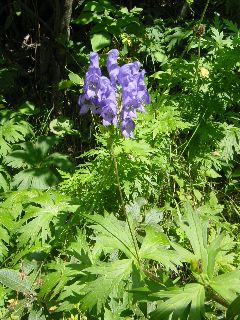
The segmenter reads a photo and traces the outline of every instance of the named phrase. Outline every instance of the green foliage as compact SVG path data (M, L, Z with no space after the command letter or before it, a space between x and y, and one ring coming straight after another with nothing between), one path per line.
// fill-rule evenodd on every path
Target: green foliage
M151 319L169 319L170 315L176 319L182 319L188 315L187 319L194 319L199 320L203 318L204 310L204 306L205 294L203 285L199 284L187 284L183 289L175 288L171 288L167 291L160 292L154 295L160 298L169 298L165 302L161 302L158 306L156 311L151 314Z
M126 7L121 7L112 5L107 0L95 1L89 1L86 2L84 7L78 18L74 19L73 23L78 24L85 25L92 24L90 39L93 52L94 51L98 51L102 49L110 46L111 42L114 38L120 38L126 33L131 35L138 36L144 31L144 27L139 18L138 17L142 10L141 8L136 8L136 7L129 11Z
M57 167L63 169L67 170L72 168L72 165L67 156L56 152L54 153L50 153L50 149L60 141L56 136L51 136L47 137L38 137L36 143L28 141L17 145L15 145L15 150L8 154L4 161L5 164L15 169L23 169L13 177L12 184L13 188L24 189L31 188L46 189L55 184L59 181L59 178L55 168ZM51 170L51 166L53 169Z
M140 319L239 319L240 272L239 267L239 164L240 142L239 107L240 102L239 57L240 41L238 24L215 15L214 22L158 19L152 21L151 9L128 8L105 0L76 3L70 42L63 45L67 55L66 78L57 80L50 95L59 98L57 108L50 98L51 110L39 102L45 121L41 124L41 117L34 117L37 111L30 102L20 103L20 107L12 108L8 105L9 93L16 83L18 68L4 66L0 72L0 317L7 320L14 319L73 319ZM152 102L136 120L135 139L125 139L112 127L100 126L97 114L84 117L74 112L77 96L82 89L88 47L100 52L100 63L105 60L108 49L119 48L120 54L119 63L137 60L143 62L148 76L147 80ZM14 15L23 11L16 0L11 6ZM74 28L81 28L83 42L77 42ZM77 165L76 169L62 150L69 150ZM45 54L41 43L40 49L36 45L34 59ZM198 4L193 1L186 1L192 14ZM6 21L5 30L9 29L13 21ZM90 134L86 137L84 130L88 125ZM26 44L29 52L32 44Z
M0 146L1 144L0 152L0 156L5 156L11 151L11 147L14 143L25 140L26 136L32 133L32 129L29 123L24 120L24 116L19 113L13 112L9 110L1 110L0 113Z

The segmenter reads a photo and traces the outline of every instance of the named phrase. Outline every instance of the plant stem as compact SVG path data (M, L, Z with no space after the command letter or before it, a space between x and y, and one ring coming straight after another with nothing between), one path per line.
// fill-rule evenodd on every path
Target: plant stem
M212 300L218 303L226 308L230 307L229 306L229 304L226 300L216 293L214 291L211 287L207 287L208 291L209 291L211 300Z
M202 24L204 18L208 7L210 2L210 0L207 0L206 4L205 5L204 9L202 13L199 21L196 26L195 31L193 33L192 40L194 35L195 36L197 33L201 24ZM185 54L189 49L192 43L192 41L190 41L185 49L182 54L180 58L181 60Z
M137 242L132 230L128 217L125 206L122 190L120 183L119 173L117 160L115 155L114 150L113 143L111 147L111 152L114 165L114 169L117 181L117 183L120 199L122 210L126 218L126 219L133 242L136 255L137 263L138 261L139 266L141 266L138 251L138 247Z

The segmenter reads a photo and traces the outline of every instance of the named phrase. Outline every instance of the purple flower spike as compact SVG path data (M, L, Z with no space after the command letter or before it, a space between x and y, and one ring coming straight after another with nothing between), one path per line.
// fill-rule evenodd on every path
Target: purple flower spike
M112 85L115 86L116 86L117 81L120 67L119 66L117 62L117 61L119 54L119 53L117 49L113 49L108 53L107 62L107 68L111 82Z
M85 81L83 89L83 93L79 98L78 103L80 107L80 113L82 114L86 113L90 110L95 114L100 114L103 120L103 125L107 126L111 125L118 126L118 120L121 120L121 131L124 137L129 138L134 138L133 134L135 127L134 119L137 118L137 111L145 112L144 106L150 103L150 96L144 82L144 70L140 71L141 64L138 61L126 64L120 67L117 62L119 54L118 49L114 49L109 52L107 60L107 67L109 75L109 78L101 75L101 71L99 67L99 57L97 53L90 53L90 64L85 77ZM119 105L117 105L116 95L120 95ZM121 85L121 90L118 90L119 86L117 84Z

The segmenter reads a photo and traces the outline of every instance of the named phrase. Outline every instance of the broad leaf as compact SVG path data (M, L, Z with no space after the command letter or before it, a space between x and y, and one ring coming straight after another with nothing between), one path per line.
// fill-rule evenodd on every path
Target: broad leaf
M57 193L44 193L43 195L32 200L36 205L31 205L26 208L25 215L19 222L20 225L19 232L21 234L18 239L19 241L19 245L22 246L26 245L28 243L31 245L40 240L44 243L51 237L51 233L50 224L53 223L54 219L64 212L70 209L65 197Z
M15 118L5 121L1 119L0 124L0 156L6 156L11 150L11 145L20 141L23 141L28 134L32 133L32 131L31 127L29 123L25 121L17 119L18 118Z
M137 259L136 248L133 237L135 237L134 230L132 226L130 232L128 222L118 220L114 215L110 215L106 214L105 217L99 215L95 215L89 218L97 224L92 226L92 228L97 231L96 243L99 248L100 249L110 253L116 250L119 250L125 253L127 257L133 259Z
M0 269L0 282L7 287L11 288L13 290L27 294L34 294L34 292L32 289L32 284L25 275L24 278L18 271L10 269Z
M132 270L132 260L128 259L124 259L122 260L118 260L114 262L110 263L102 263L97 266L91 267L84 270L92 274L98 275L97 279L91 282L88 282L83 290L86 295L81 301L83 309L92 309L96 304L99 313L100 312L110 294L117 289L120 284L123 280L127 280Z
M231 272L222 274L212 279L209 284L213 290L229 303L233 302L233 301L240 293L240 272L239 270Z
M162 291L154 294L153 295L163 299L163 300L167 299L168 300L159 303L157 308L151 315L151 319L162 320L168 320L172 315L171 319L181 320L187 316L187 320L201 320L203 316L204 311L205 291L203 285L195 283L188 284L183 288L178 288L174 287L166 291Z
M169 241L167 237L164 233L160 232L152 226L146 226L146 236L144 237L142 245L139 252L139 257L143 259L149 259L157 261L163 264L167 269L171 269L176 270L176 266L181 264L179 256L175 250L171 250Z
M106 32L101 32L103 33L96 33L91 36L91 43L93 51L97 52L98 51L105 47L109 46L111 42L111 36L110 34Z

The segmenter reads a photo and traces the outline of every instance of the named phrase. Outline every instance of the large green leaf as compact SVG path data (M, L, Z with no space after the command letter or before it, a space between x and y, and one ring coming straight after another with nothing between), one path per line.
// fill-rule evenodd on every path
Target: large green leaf
M28 134L32 133L32 131L31 127L29 123L25 121L17 119L18 118L14 118L6 121L0 121L0 156L6 156L11 150L12 144L21 141L23 141Z
M14 189L22 190L31 188L38 189L47 189L55 185L59 182L59 177L48 168L35 168L33 169L29 169L23 170L18 173L13 177L11 185Z
M40 196L31 200L36 204L34 205L30 205L26 208L24 217L19 222L20 227L18 231L19 231L20 235L18 239L19 246L23 246L28 243L31 245L38 241L45 243L51 236L51 224L57 221L56 218L64 212L71 209L65 197L57 193L51 192L53 193L44 193Z
M162 320L168 320L172 315L171 319L180 320L184 319L193 320L202 320L204 311L205 291L203 285L195 283L188 284L182 288L171 288L167 291L163 291L153 294L153 296L156 296L164 300L167 299L167 300L159 303L157 308L151 315L151 319Z
M99 33L95 33L92 35L91 36L91 43L93 51L97 52L98 51L110 45L111 41L111 35L107 32L103 32Z
M89 218L96 223L92 227L96 232L97 236L96 237L96 244L99 249L110 253L114 251L119 250L125 253L127 257L137 260L136 247L134 244L134 239L135 235L134 230L132 225L131 227L131 231L129 230L129 226L127 222L118 220L114 215L105 214L105 216L95 215Z
M115 290L116 290L122 281L127 280L132 270L132 260L128 259L124 259L122 260L118 260L114 262L102 263L84 270L92 274L98 275L97 279L91 282L86 283L86 285L83 290L83 292L85 295L81 302L83 309L92 309L96 304L99 313L100 312L110 294Z
M196 210L195 212L189 204L185 205L184 209L186 216L187 224L180 222L180 226L184 231L191 244L191 246L195 255L198 260L200 260L203 266L204 273L207 273L207 267L208 263L207 250L206 248L208 243L207 240L207 231L208 221L202 221L199 216L199 214Z
M167 269L171 269L176 270L176 265L181 265L180 261L179 256L175 250L170 250L170 243L166 235L162 232L158 231L155 227L151 226L146 226L146 236L144 237L142 245L139 252L139 258L144 259L154 260L159 262L163 264Z
M185 209L185 222L181 221L178 223L185 233L191 245L193 253L176 243L172 242L171 244L173 248L177 251L180 256L182 261L185 261L192 264L194 273L196 270L198 274L199 273L203 273L207 275L210 280L214 275L215 270L216 258L218 254L222 249L221 245L224 238L224 234L222 234L213 239L209 245L208 240L208 221L206 218L205 220L199 216L199 210L194 211L190 205L186 205L184 209Z
M59 142L59 138L54 136L50 136L46 137L39 137L35 143L30 141L19 144L15 146L15 150L4 159L4 162L8 165L14 168L28 168L28 169L41 166L45 159L49 154L51 148Z
M233 301L240 293L240 271L236 270L231 272L222 274L212 279L209 284L213 290L229 303L233 302Z
M13 290L27 294L34 294L34 292L32 289L32 282L28 280L28 279L26 275L23 277L20 272L10 269L0 269L0 282L7 287L11 288Z
M38 137L37 142L25 142L17 145L13 151L5 157L4 162L11 167L18 169L22 168L23 169L14 176L12 182L12 187L19 189L17 190L31 188L46 189L58 183L59 181L59 175L55 168L59 168L65 171L71 170L73 166L67 156L59 153L54 153L50 154L50 149L59 142L59 138L54 136L47 137Z

